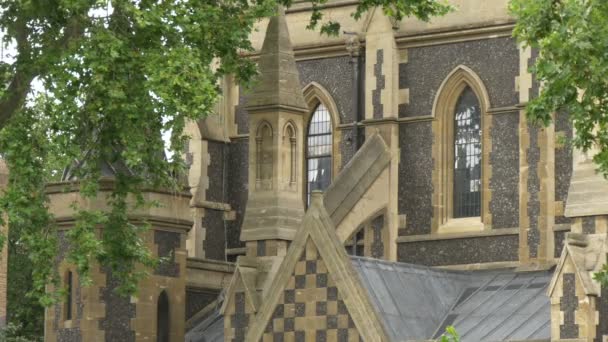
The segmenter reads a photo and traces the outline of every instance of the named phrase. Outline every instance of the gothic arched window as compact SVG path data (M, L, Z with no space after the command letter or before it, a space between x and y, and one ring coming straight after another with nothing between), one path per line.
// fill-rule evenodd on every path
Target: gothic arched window
M460 95L455 108L454 119L454 148L453 195L453 218L476 217L481 215L481 188L482 148L481 111L478 98L471 88L467 86Z
M321 102L316 108L313 113L308 126L306 146L307 184L307 204L310 204L310 195L313 190L324 190L331 184L332 164L332 123L330 113Z
M433 169L432 173L433 185L433 215L431 223L431 231L439 233L448 233L481 231L491 226L492 215L489 209L492 194L488 187L491 170L488 155L491 150L491 140L489 134L489 128L491 121L488 111L491 107L486 89L480 78L468 67L461 65L450 72L439 88L433 106L433 115L435 119L432 124L433 140Z
M158 297L157 310L157 342L169 342L170 323L169 304L169 300L167 295L165 291L162 291Z

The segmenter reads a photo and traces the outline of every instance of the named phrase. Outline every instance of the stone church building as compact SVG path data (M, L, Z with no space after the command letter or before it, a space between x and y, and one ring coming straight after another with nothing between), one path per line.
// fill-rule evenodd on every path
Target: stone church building
M350 15L358 2L349 0L331 0L324 6L325 17L341 22L344 33L332 38L306 29L310 14L309 4L300 2L260 25L251 37L257 52L249 56L259 63L260 77L251 89L242 88L229 76L222 81L223 94L215 114L188 126L189 193L178 194L149 191L146 198L164 203L161 208L143 209L131 215L134 222L148 221L151 226L144 239L156 256L169 258L142 281L136 297L122 298L115 293L116 281L107 270L93 267L93 285L82 287L72 266L59 257L57 266L68 292L66 301L46 310L45 341L426 341L436 339L452 324L464 341L608 341L608 292L592 277L608 260L608 182L596 173L590 154L572 150L567 141L574 132L566 114L557 113L550 127L539 127L526 121L525 104L539 92L539 84L528 70L538 52L521 47L512 37L514 21L507 12L507 0L452 0L458 10L427 24L410 18L396 23L374 9L357 22ZM59 238L75 224L70 202L82 200L76 191L65 191L66 182L50 185L51 208L59 224ZM99 201L82 202L92 208L104 208L103 193L111 188L114 168L106 166Z

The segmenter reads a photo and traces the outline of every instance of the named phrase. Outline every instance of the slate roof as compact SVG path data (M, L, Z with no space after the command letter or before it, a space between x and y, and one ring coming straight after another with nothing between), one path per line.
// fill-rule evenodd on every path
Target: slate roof
M204 319L185 334L185 342L224 342L224 319L218 308L212 312L208 317Z
M412 341L438 338L448 325L454 325L463 342L476 342L550 340L550 303L546 291L551 279L552 271L541 271L518 273L511 269L488 271L450 271L415 265L358 257L352 257L352 262L383 321L388 334L393 341Z

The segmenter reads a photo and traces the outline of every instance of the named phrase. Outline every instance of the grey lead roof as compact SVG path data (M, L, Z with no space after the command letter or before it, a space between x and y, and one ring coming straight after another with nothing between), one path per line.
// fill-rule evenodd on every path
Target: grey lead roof
M186 333L185 342L224 342L224 318L220 315L219 308L210 313L210 315L199 323Z
M377 310L389 336L392 341L415 341L437 339L444 331L446 326L454 325L463 342L531 341L550 340L550 303L546 293L552 275L551 271L540 271L520 273L510 269L487 271L450 271L415 265L385 261L360 257L351 257L353 265ZM220 342L224 339L223 318L216 310L186 333L186 342Z
M551 272L545 271L518 273L511 269L488 271L448 271L421 266L352 256L352 262L382 319L391 340L396 341L425 340L437 338L444 332L446 326L454 325L463 342L481 342L541 340L550 340L550 303L545 291L551 279Z

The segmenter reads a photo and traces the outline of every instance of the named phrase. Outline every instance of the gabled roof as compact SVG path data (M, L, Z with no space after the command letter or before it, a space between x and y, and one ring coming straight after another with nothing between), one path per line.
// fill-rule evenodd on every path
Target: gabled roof
M593 279L593 274L600 271L605 261L608 250L608 240L606 234L579 234L569 233L559 262L555 271L555 275L547 292L548 296L552 296L555 287L566 262L570 259L576 271L575 272L582 285L586 295L598 296L601 291L601 287L599 283Z
M307 211L300 228L276 274L256 316L255 322L248 331L247 340L259 341L283 293L299 259L306 246L307 242L311 240L318 251L320 258L324 261L328 272L336 282L336 286L344 301L346 307L362 338L366 341L386 341L387 337L369 298L362 286L343 246L334 232L335 228L322 203L322 193L315 191L312 195L311 204Z
M436 339L444 332L447 325L454 325L463 342L529 340L550 339L550 302L545 292L551 277L551 272L543 271L517 273L511 269L491 271L450 271L409 264L391 262L359 257L352 257L352 261L380 316L391 341L425 340Z
M239 257L237 261L236 267L230 283L226 291L226 298L230 298L235 291L240 288L246 293L245 297L248 301L254 312L256 312L259 306L259 299L256 286L256 280L258 276L258 272L256 260L254 259L243 257ZM223 315L228 304L228 300L224 300L220 309L220 313Z

